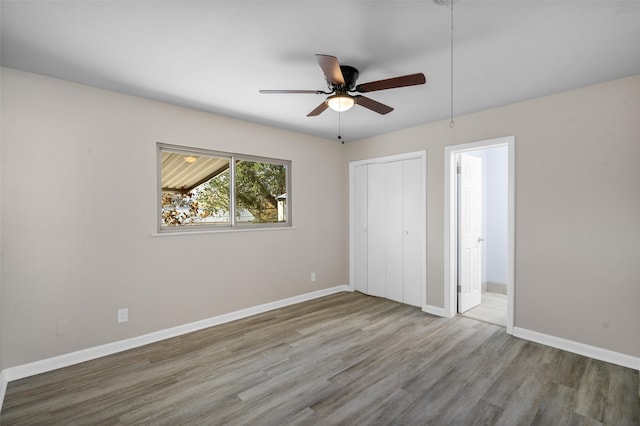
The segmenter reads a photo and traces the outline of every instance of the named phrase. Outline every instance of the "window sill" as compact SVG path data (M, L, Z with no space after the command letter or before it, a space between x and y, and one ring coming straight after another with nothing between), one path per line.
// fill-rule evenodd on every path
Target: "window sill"
M275 231L289 230L293 230L296 228L294 226L286 227L276 227L254 228L238 228L214 229L200 230L188 231L166 232L155 232L150 234L151 237L163 237L182 236L191 235L214 234L227 233L250 232Z

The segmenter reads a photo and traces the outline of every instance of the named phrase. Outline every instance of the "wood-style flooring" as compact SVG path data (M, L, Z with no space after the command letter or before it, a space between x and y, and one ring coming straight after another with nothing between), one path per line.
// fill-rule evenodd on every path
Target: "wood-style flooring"
M638 397L638 372L509 336L502 327L459 316L449 319L432 316L414 307L356 293L341 293L269 312L40 375L9 383L0 420L1 425L220 425L387 425L530 425L638 425L640 421L640 401Z

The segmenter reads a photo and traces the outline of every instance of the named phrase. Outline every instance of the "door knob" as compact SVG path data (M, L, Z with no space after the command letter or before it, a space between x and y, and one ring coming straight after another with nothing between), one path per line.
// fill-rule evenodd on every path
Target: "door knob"
M480 237L479 236L477 242L479 243L483 241L484 241L484 239Z

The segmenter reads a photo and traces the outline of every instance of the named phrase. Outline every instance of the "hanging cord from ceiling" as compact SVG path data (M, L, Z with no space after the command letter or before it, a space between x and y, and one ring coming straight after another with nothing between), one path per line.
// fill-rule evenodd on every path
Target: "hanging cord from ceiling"
M450 6L450 120L449 127L452 128L455 126L454 115L454 9L453 4L455 0L432 0L437 4L443 6Z
M455 126L454 117L454 10L453 6L454 0L450 0L450 16L451 20L450 35L450 109L450 122L449 127L452 128Z

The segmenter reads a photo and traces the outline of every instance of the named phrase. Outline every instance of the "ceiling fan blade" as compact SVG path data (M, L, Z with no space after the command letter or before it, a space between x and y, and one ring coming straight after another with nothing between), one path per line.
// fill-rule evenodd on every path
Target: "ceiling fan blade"
M264 94L321 94L325 93L325 92L317 90L259 90L259 93Z
M357 104L378 113L383 115L387 114L393 110L393 108L369 98L361 95L356 95L354 97Z
M362 93L369 92L402 87L425 84L426 80L424 74L420 73L408 75L376 81L357 85L355 91Z
M322 103L307 115L307 117L316 116L320 114L325 111L328 107L328 105L325 100L325 102Z
M316 58L319 65L323 71L326 79L328 82L334 85L344 85L345 83L343 75L338 61L336 57L328 55L316 54Z

